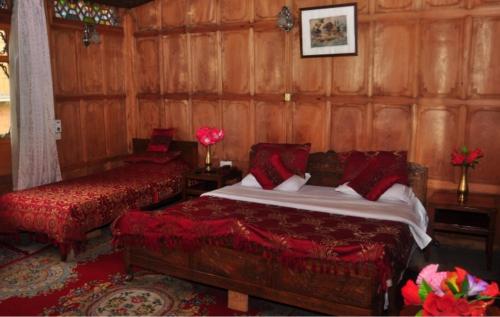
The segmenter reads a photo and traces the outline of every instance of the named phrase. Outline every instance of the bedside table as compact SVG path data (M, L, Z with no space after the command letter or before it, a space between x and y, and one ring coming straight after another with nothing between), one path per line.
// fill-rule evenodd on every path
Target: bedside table
M242 171L235 167L225 167L214 169L214 171L209 173L202 169L197 169L188 173L184 176L183 193L183 199L185 200L191 197L197 197L206 192L239 182L242 178Z
M434 232L438 231L456 233L467 235L483 237L486 241L486 248L487 268L491 270L493 255L493 249L495 234L496 217L500 204L500 200L499 196L489 194L469 193L466 203L460 204L457 200L457 193L454 191L436 191L428 201L429 229L430 234L434 239Z

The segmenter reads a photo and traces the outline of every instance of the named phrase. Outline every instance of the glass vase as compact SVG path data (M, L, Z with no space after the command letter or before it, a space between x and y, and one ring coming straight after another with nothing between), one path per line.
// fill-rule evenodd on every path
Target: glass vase
M457 192L458 196L458 202L462 204L466 202L468 193L469 193L468 182L468 166L462 164L461 169L461 175L459 184Z

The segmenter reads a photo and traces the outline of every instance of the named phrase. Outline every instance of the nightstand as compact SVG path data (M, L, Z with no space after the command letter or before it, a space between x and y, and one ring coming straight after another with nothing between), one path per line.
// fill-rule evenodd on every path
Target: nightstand
M487 194L469 193L466 203L460 204L457 200L457 193L454 191L445 191L441 190L434 193L428 201L429 227L430 234L434 237L434 232L438 231L456 233L466 235L483 237L486 241L486 246L487 268L491 270L493 255L493 249L495 234L496 215L500 206L500 200L499 196Z
M183 196L184 200L194 197L197 197L206 192L239 182L242 178L242 171L235 167L224 167L215 169L211 172L207 172L203 169L197 169L184 175Z

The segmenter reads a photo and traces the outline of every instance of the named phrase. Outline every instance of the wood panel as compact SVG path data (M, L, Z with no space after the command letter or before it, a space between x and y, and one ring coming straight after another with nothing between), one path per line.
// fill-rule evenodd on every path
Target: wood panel
M55 114L56 118L61 120L62 128L63 131L61 139L57 141L58 150L60 163L62 167L79 164L83 162L83 148L81 132L82 128L80 122L80 103L78 102L55 103Z
M333 59L333 69L332 74L333 78L332 83L332 93L339 95L368 95L368 86L369 76L368 69L370 55L369 36L369 24L361 23L358 26L358 55L354 57L340 57Z
M213 93L217 93L218 89L218 46L216 33L199 33L191 35L191 47L192 57L191 61L192 69L192 86L193 92Z
M161 13L162 11L162 16L161 23L163 27L177 27L182 26L186 24L187 0L162 0L161 3L162 8Z
M145 38L137 41L136 68L136 75L138 86L138 91L141 93L160 93L160 78L159 74L160 70L159 65L159 40L156 38Z
M250 65L247 63L243 63L240 61L249 61L251 56L250 45L250 32L246 30L242 31L222 32L222 88L223 92L242 94L248 94L250 91Z
M187 35L183 34L175 34L177 35L166 36L162 38L163 54L160 58L163 58L163 71L162 76L164 79L164 91L167 93L180 93L189 92L190 88L189 65L189 59Z
M500 153L500 143L498 139L500 135L500 103L495 106L479 106L471 107L468 112L466 144L473 149L479 147L484 151L485 155L475 169L470 173L471 181L473 182L496 185L500 184L500 170L498 167L498 159L497 154Z
M422 35L420 48L422 47L420 66L420 87L422 96L441 96L460 97L461 70L463 63L463 19L450 20L422 21Z
M257 93L283 93L285 86L285 38L284 33L278 30L274 30L272 31L255 31L254 41L255 43L255 87Z
M137 135L140 138L150 138L152 129L157 128L161 126L162 116L161 117L162 99L138 99L138 121L139 123Z
M164 100L165 109L164 122L161 123L161 126L167 128L176 128L175 139L188 140L194 135L193 131L191 129L191 122L189 104L188 100Z
M199 25L197 24L213 24L217 22L217 1L195 0L190 0L189 4L190 4L188 15L191 24Z
M500 85L497 84L500 82L500 63L497 62L500 60L500 41L498 41L498 35L500 31L500 17L494 18L478 18L474 19L472 32L473 36L471 48L472 49L471 82L471 94L476 97L481 96L500 96Z
M349 151L355 149L361 149L366 148L367 144L366 121L368 105L342 104L332 106L331 122L330 148L338 152Z
M104 34L103 37L104 56L103 57L104 61L102 69L104 73L103 79L107 94L124 94L125 90L124 75L125 77L124 64L125 62L124 57L124 53L123 35Z
M458 141L460 116L458 107L435 106L431 105L422 106L419 106L419 133L422 140L419 144L419 148L417 154L417 160L429 168L429 177L434 178L451 181L455 180L454 176L455 168L449 163L450 154L452 150L461 146L460 139Z
M287 111L284 103L258 102L256 104L255 131L256 131L256 142L281 143L285 143L286 141L287 118L286 113Z
M276 18L278 13L281 9L281 8L287 4L287 0L275 0L271 1L267 0L254 0L255 6L255 18L256 20L265 19L271 19Z
M52 31L52 55L51 57L53 66L54 90L56 94L79 94L78 79L78 69L76 40L77 38L77 32L73 30L57 29Z
M107 100L102 105L104 108L104 121L106 140L106 157L114 157L127 154L128 150L128 142L125 104L123 100Z
M136 29L139 31L154 29L159 29L160 18L159 13L158 7L159 9L159 2L155 1L140 6L134 9L134 13Z
M240 166L248 160L248 155L250 147L254 142L252 130L252 122L249 120L241 120L241 118L251 118L252 114L250 102L246 101L224 101L222 106L223 120L222 126L225 131L225 139L222 141L224 157L222 158L227 158L238 161L238 165Z
M410 148L411 134L408 132L411 131L411 122L412 122L410 106L374 104L373 130L372 132L373 136L370 146L372 150L409 150Z
M220 0L221 14L221 22L224 23L240 22L244 21L248 21L253 18L251 14L252 12L252 1L230 0Z
M82 41L77 41L79 65L85 65L85 67L79 67L80 91L83 94L100 94L104 93L104 77L102 73L103 67L103 62L102 45L94 45L84 46Z
M405 22L401 21L395 22L377 22L375 29L374 50L374 94L383 95L408 96L412 96L413 80L413 69L415 48L414 44L415 38L415 30L416 24L413 22Z
M83 143L84 156L88 162L96 161L104 158L107 156L106 149L106 141L102 143L103 135L105 140L106 133L105 116L105 106L104 101L90 100L92 101L82 101L80 105L81 113L81 119Z
M317 129L317 127L324 126L326 122L326 104L323 102L298 102L294 104L293 123L293 143L311 143L311 151L325 151L328 147L325 143L324 129Z

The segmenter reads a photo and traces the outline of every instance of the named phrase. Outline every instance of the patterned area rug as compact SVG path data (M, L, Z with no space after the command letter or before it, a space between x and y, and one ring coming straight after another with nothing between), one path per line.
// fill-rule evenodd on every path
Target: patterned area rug
M90 241L85 252L66 262L60 262L57 250L50 246L9 262L0 271L0 315L62 315L75 316L144 315L148 316L171 315L274 315L314 315L311 313L288 306L253 298L249 300L250 311L244 314L227 308L227 291L197 284L167 276L144 271L138 272L132 282L125 281L124 269L120 252L115 252L111 246L109 232L104 232L101 236ZM11 257L9 248L0 248L0 259Z

